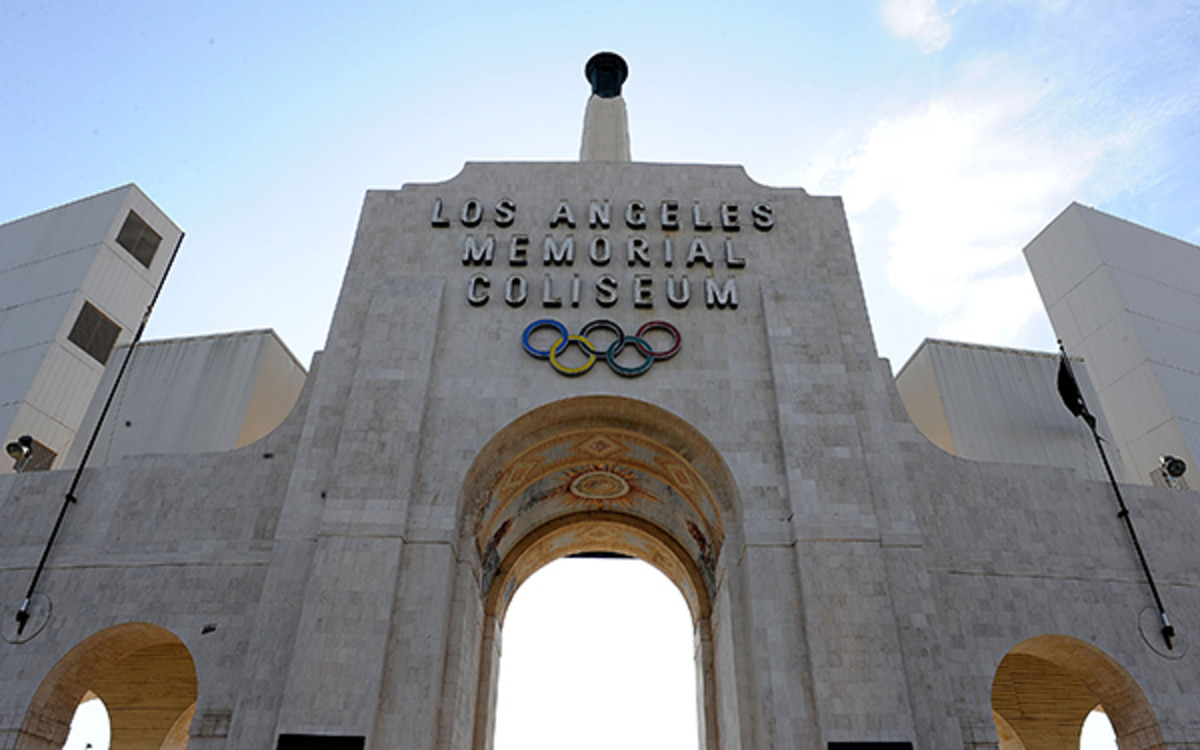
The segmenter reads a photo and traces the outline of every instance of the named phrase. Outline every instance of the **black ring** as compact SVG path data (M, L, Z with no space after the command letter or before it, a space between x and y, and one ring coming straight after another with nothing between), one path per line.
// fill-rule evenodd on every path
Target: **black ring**
M589 336L592 331L599 329L606 329L615 334L615 341L622 342L618 352L623 348L626 335L622 327L616 322L610 319L596 319L586 324L581 330L580 335L590 341ZM579 345L591 354L600 357L605 356L611 344L598 350L583 344Z

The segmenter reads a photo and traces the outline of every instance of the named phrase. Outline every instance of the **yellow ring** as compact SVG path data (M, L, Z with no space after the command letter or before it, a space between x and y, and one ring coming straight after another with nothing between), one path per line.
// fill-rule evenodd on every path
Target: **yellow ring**
M574 368L568 368L561 365L557 358L557 352L561 338L557 340L550 348L550 362L556 371L564 375L573 376L581 375L589 371L597 361L597 356L590 351L594 348L589 340L580 335L572 334L568 336L568 347L571 342L579 343L582 350L587 353L589 358L584 364Z

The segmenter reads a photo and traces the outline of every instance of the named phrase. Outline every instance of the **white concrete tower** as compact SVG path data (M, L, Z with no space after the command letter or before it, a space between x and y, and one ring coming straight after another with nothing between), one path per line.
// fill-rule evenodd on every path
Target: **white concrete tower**
M62 467L56 459L68 450L114 347L129 342L184 233L136 187L130 184L0 226L0 436L6 444L25 434L32 437L32 455L20 465L24 471ZM0 474L12 472L16 464L0 460Z
M621 87L628 75L627 63L618 55L611 52L600 52L593 56L585 66L585 75L591 83L593 91L586 106L580 161L631 162L626 105L621 95Z
M1200 315L1200 247L1073 202L1023 250L1055 330L1070 354L1082 357L1112 429L1112 441L1119 447L1126 470L1123 480L1146 484L1162 480L1163 456L1174 456L1194 468L1200 455ZM1196 486L1190 474L1186 483Z

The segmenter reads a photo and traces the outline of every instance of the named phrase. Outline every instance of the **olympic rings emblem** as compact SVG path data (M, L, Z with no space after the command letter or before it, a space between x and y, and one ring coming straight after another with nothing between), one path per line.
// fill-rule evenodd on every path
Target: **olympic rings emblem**
M673 324L659 320L651 321L642 325L634 335L627 335L619 324L609 319L595 319L585 325L578 334L569 334L566 326L557 320L547 318L534 321L523 332L522 343L526 352L533 357L549 361L553 369L565 376L581 376L589 371L602 357L614 372L624 377L636 377L648 371L655 361L670 359L679 351L681 344L681 334ZM656 351L645 337L647 333L654 330L665 331L672 336L672 344L663 351ZM558 335L553 344L546 349L538 349L530 341L534 333L545 328L554 329ZM572 344L576 344L587 358L581 365L567 366L559 358ZM617 358L629 344L644 358L634 366L627 366L618 362ZM603 330L613 336L607 347L599 348L589 339L589 335Z

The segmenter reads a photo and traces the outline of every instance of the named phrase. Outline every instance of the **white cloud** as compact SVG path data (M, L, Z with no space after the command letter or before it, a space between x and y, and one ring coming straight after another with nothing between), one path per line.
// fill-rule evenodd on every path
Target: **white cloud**
M1028 322L1042 310L1041 300L1032 278L1028 273L1012 273L983 279L971 285L960 308L954 316L944 319L933 335L939 338L993 344L1018 345L1020 336L1025 332Z
M1102 151L1102 145L1086 141L1060 142L1040 132L1023 132L1019 120L1036 106L1036 98L1017 92L992 91L978 98L948 97L934 100L903 116L878 122L869 133L842 188L852 213L867 212L883 201L891 204L899 214L887 235L890 243L888 274L890 283L930 312L948 313L958 307L970 279L1019 259L1018 252L1054 206L1065 205L1090 172L1089 168Z
M939 10L936 0L883 0L880 10L884 23L891 33L902 39L911 39L917 42L925 52L932 52L944 48L952 36L952 29L949 22L950 13L945 13Z
M1071 201L1077 200L1132 219L1179 215L1163 203L1184 192L1195 139L1187 139L1200 106L1189 76L1196 66L1195 26L1178 3L1156 13L1107 3L1109 12L1096 17L1077 4L1036 4L1012 0L1001 15L1028 32L956 61L945 59L951 82L922 100L902 104L899 89L872 122L839 135L809 161L805 184L815 192L843 195L881 354L897 359L907 355L923 336L936 335L1010 346L1046 346L1051 336L1020 250ZM977 28L997 21L997 5L955 0L884 0L879 7L892 32L932 47L947 42L959 10L972 9Z
M875 121L852 150L816 161L841 167L825 173L821 192L842 193L855 234L855 242L867 286L884 284L933 321L937 330L919 333L1004 345L1033 345L1019 339L1042 309L1020 251L1050 219L1080 194L1105 156L1114 148L1131 148L1128 131L1095 129L1085 137L1044 112L1057 92L974 77L968 86L943 94L899 114ZM889 349L894 342L880 342L881 349Z

